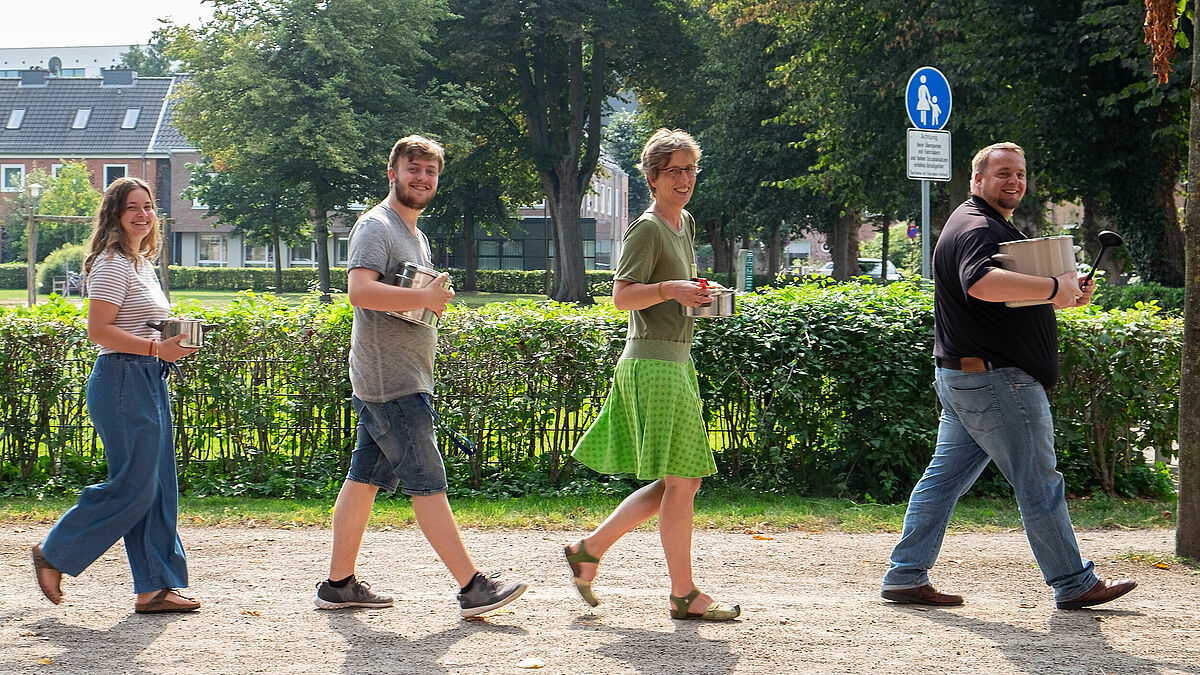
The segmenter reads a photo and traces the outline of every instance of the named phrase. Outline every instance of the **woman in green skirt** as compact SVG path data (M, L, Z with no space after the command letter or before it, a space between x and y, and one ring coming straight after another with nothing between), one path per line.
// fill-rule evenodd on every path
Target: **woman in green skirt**
M719 603L696 587L692 576L691 553L694 498L703 477L715 473L716 467L702 417L696 372L690 356L694 319L683 316L679 306L695 307L711 300L707 287L695 282L694 219L684 208L693 194L701 151L695 140L684 131L659 129L646 144L639 167L645 175L654 200L649 209L627 229L614 279L613 297L616 308L631 311L626 345L616 367L612 389L598 417L573 451L574 458L601 473L630 473L653 482L629 495L594 532L564 548L579 593L592 607L601 603L591 588L601 556L623 535L657 514L671 583L670 614L677 619L730 620L740 615L740 606Z

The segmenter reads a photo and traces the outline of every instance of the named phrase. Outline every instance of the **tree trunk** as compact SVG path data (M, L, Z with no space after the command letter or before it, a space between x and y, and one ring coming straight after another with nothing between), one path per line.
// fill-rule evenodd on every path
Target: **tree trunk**
M1074 243L1082 247L1086 262L1090 265L1100 249L1098 238L1100 232L1112 228L1110 220L1100 201L1094 197L1083 197L1081 201L1083 208L1079 237ZM1110 250L1096 267L1103 272L1104 280L1110 284L1120 284L1126 265L1126 258L1120 250Z
M580 213L584 191L576 189L579 174L577 168L570 166L557 167L559 189L556 193L548 191L549 209L555 234L554 241L554 275L550 297L556 301L590 305L593 301L588 292L584 262Z
M888 269L891 220L883 220L880 236L882 237L881 244L881 264L880 279L883 283L888 281Z
M1184 339L1182 359L1179 421L1179 490L1178 494L1176 551L1178 555L1200 560L1200 210L1191 207L1200 204L1200 180L1188 180L1188 196L1183 235L1186 261L1185 276ZM1200 177L1200 49L1193 49L1190 94L1188 176ZM1200 20L1194 23L1193 45L1200 44Z
M475 220L473 211L468 206L463 215L463 232L462 241L464 249L464 260L465 274L463 290L471 292L476 290L478 262L475 228Z
M278 222L272 222L272 246L274 254L275 293L283 293L282 272L282 261L281 240L280 230Z
M328 238L328 224L326 218L326 210L318 208L313 215L313 240L315 244L319 287L321 294L320 299L322 303L331 303L330 290L330 278L329 257L327 244Z
M860 274L858 263L858 245L857 232L858 224L856 211L852 208L846 207L842 214L837 219L834 226L830 251L834 265L832 275L834 279L841 281Z
M766 273L772 277L778 274L781 264L781 258L783 246L781 233L782 227L782 221L773 227L768 240L767 247Z

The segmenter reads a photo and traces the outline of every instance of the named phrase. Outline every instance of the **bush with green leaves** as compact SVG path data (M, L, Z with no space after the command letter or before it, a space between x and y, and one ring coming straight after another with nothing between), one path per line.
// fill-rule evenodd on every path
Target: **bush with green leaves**
M81 273L84 256L84 244L66 244L50 253L37 267L37 276L39 291L45 293L51 293L53 277L64 276L71 272Z
M1154 282L1143 282L1120 285L1109 284L1101 278L1097 278L1097 286L1092 303L1103 309L1134 309L1140 304L1155 304L1166 313L1177 316L1182 316L1184 301L1184 288L1167 286Z
M7 289L27 289L27 264L24 262L13 262L11 263L0 263L0 288Z
M723 480L769 491L883 501L903 500L934 450L938 411L933 391L931 294L927 284L906 281L890 284L803 284L739 296L737 317L698 320L693 350L707 425ZM324 305L314 293L294 307L271 295L246 292L223 310L184 305L179 311L219 324L204 348L183 363L184 381L172 385L181 488L198 494L315 495L336 493L354 444L355 422L346 370L352 312L346 301ZM627 316L608 304L591 307L525 301L468 309L451 306L440 323L435 404L445 423L441 436L453 492L498 497L536 492L604 490L627 482L597 475L571 461L570 450L595 417L608 391L615 364L623 348ZM1150 447L1169 458L1177 427L1181 322L1149 307L1112 313L1090 307L1059 312L1064 383L1050 392L1060 463L1072 494L1169 494L1170 479L1142 459ZM0 495L65 490L102 477L100 445L84 411L83 388L96 348L87 341L84 311L58 298L29 309L0 309L0 477L6 479ZM990 472L976 487L985 493L1009 494L1000 477ZM459 451L446 431L454 428L478 447L473 453Z

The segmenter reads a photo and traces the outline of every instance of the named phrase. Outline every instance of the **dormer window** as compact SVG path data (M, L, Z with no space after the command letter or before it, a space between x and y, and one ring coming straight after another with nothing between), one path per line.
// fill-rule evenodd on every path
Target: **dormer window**
M81 108L77 110L71 129L86 129L89 121L92 110L91 108Z
M26 109L12 109L5 128L12 130L21 128L26 111Z
M127 108L121 127L123 129L132 129L136 128L140 115L141 108Z

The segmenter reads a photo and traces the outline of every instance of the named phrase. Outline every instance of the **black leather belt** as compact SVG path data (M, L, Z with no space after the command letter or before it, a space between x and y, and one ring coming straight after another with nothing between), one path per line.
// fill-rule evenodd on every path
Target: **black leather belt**
M959 359L953 358L935 357L935 364L940 368L955 370L960 370L964 372L987 372L1002 367L1010 367L1015 365L1003 360L995 359L990 360L979 357L964 357Z

